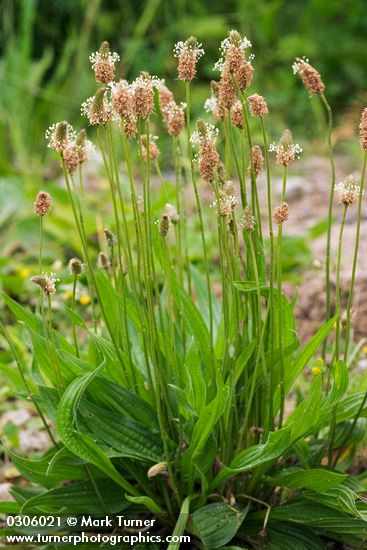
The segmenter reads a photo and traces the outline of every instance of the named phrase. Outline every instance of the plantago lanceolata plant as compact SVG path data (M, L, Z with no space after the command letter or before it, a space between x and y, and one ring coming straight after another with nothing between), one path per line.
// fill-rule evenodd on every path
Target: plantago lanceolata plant
M36 199L35 213L40 216L39 272L31 278L41 289L41 306L35 313L4 295L7 306L26 327L31 348L21 350L14 330L1 326L4 341L12 353L27 395L31 398L49 434L51 448L38 460L23 458L8 450L16 468L33 484L29 491L14 490L16 504L10 509L31 514L89 512L95 517L122 512L126 517L157 518L159 534L190 535L189 548L326 548L331 541L362 549L367 539L367 506L361 495L365 491L364 476L354 477L348 472L365 425L367 394L348 390L348 369L354 357L351 317L360 235L367 153L367 114L363 111L359 137L364 154L360 181L350 178L336 187L331 133L332 116L319 73L305 59L297 59L294 68L310 93L319 95L329 115L328 143L331 167L326 260L326 318L310 340L301 345L297 335L292 301L284 294L284 244L292 209L287 198L287 172L296 170L301 148L286 129L275 144L270 141L271 109L257 90L250 41L233 30L221 44L221 57L215 66L220 75L205 106L210 118L192 121L191 90L204 49L194 36L175 45L184 103L175 98L164 81L144 71L132 82L116 79L118 56L105 41L90 59L98 88L82 105L82 113L94 129L110 197L99 213L98 241L92 240L86 218L92 197L83 169L93 148L83 129L78 135L68 121L57 122L46 133L48 144L60 161L76 229L78 257L69 258L69 271L57 275L71 290L71 307L66 304L63 314L54 305L58 294L56 274L44 273L42 218L50 211L51 197L41 190ZM343 260L343 232L351 207L357 209L356 239L347 307L344 318L340 273ZM337 251L335 297L332 293L331 231L335 190L342 209ZM169 179L161 169L163 153L153 132L169 134L173 175ZM273 173L282 169L281 200L273 200ZM91 305L79 308L77 294L87 284ZM139 533L140 548L150 548L148 537ZM265 182L266 205L261 204L262 176ZM294 387L301 380L296 404ZM178 542L169 543L170 550L180 547ZM318 352L325 358L315 366Z

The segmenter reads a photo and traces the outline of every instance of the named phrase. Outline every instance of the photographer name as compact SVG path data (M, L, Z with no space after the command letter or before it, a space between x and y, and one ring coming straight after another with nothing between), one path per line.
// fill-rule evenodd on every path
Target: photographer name
M154 524L156 520L154 519L140 519L128 518L122 515L118 515L113 517L107 516L103 518L94 518L91 516L83 516L80 521L80 527L116 527L116 526L124 528L145 528L151 528Z

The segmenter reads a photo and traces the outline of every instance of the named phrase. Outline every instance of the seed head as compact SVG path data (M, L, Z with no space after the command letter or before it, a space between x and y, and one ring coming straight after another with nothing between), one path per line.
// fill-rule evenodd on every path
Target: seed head
M236 81L238 85L241 90L247 90L250 86L252 82L253 78L254 68L250 61L244 61L236 71L235 76Z
M156 143L158 136L154 136L150 135L149 138L149 156L150 160L153 160L157 159L160 155L160 151ZM147 158L147 146L148 148L147 139L145 135L141 137L142 151L143 157L146 161Z
M246 206L243 212L243 215L241 221L239 222L239 226L245 231L254 231L256 225L256 221L252 213L251 207L250 206Z
M104 229L104 233L107 244L108 247L112 248L117 245L117 239L110 229L106 228Z
M359 135L360 143L361 147L365 150L367 150L367 108L366 108L362 111L361 118L361 119L359 127Z
M154 108L154 88L153 90L154 79L146 72L142 71L137 79L132 83L133 97L133 112L137 117L146 118L153 112Z
M43 191L39 191L36 197L36 199L34 203L34 213L39 216L42 217L46 215L50 212L52 204L52 197L47 192Z
M89 159L90 156L94 149L92 142L86 139L87 134L85 129L81 129L77 135L75 141L75 143L78 154L79 163L82 163Z
M278 144L272 143L268 151L276 153L276 163L285 166L287 166L293 162L294 160L299 158L302 151L302 148L297 144L293 144L292 133L288 129L283 132L281 139Z
M177 224L179 220L179 216L177 210L175 206L169 203L166 203L165 208L165 213L169 218L170 221L175 225Z
M252 147L252 154L253 166L255 174L255 176L257 176L263 171L264 163L264 159L261 148L256 145ZM251 170L251 164L249 167L249 173Z
M176 44L174 48L174 54L178 59L178 79L185 81L191 81L195 76L197 71L196 66L197 62L205 53L201 45L195 37L191 36L184 42L181 41Z
M218 104L221 109L225 110L230 108L235 103L236 99L236 90L231 73L228 71L224 71L219 82L218 91Z
M238 200L236 196L227 192L222 188L219 193L219 206L217 200L212 205L222 217L231 217L233 213L235 207L238 203Z
M63 152L63 156L65 163L67 171L71 174L75 172L78 167L80 160L79 161L80 158L79 149L75 142L72 142L65 148Z
M102 268L108 273L111 267L111 263L109 259L104 252L100 251L98 256L97 263L98 267Z
M136 115L130 115L123 118L123 130L127 138L132 139L136 137L137 133L137 120L135 116Z
M176 101L172 101L163 109L163 115L169 135L173 136L177 136L181 133L185 126L185 120L184 109L187 105L182 103L179 107L175 102Z
M168 233L169 227L170 219L167 213L164 213L161 217L159 224L159 232L162 237L166 237L167 233Z
M159 106L162 113L163 117L165 117L165 110L168 105L173 102L174 102L174 98L173 93L164 85L166 84L161 83L158 87L158 96Z
M295 62L292 66L294 74L299 74L302 81L307 90L312 94L322 94L325 88L325 86L318 71L313 67L309 63L307 59L296 58Z
M223 75L223 72L228 71L231 73L235 73L245 61L245 50L251 47L251 42L246 37L242 38L239 32L235 30L231 30L228 34L228 37L223 40L220 47L221 57L215 65L213 70L219 70Z
M111 118L111 105L106 96L107 88L103 87L98 90L95 95L89 98L83 103L81 107L81 111L82 115L87 116L91 125L98 125L107 123Z
M48 141L48 147L60 153L62 153L66 146L75 139L75 132L72 126L66 121L61 121L49 127L45 132L45 136Z
M82 261L78 258L75 257L70 259L69 264L70 273L76 276L81 274L83 270L83 265Z
M280 225L284 222L288 220L289 216L289 210L288 206L286 202L283 202L282 204L274 209L273 215L273 219L276 224Z
M120 59L118 54L114 52L111 54L110 49L109 42L105 41L101 45L99 51L91 54L90 58L89 58L92 64L92 69L94 70L96 82L106 84L113 81L115 74L115 63Z
M55 277L55 273L51 272L50 274L44 273L40 275L35 276L31 278L31 281L40 286L46 296L52 295L56 293L56 288L55 283L60 280Z
M268 113L268 109L267 104L264 98L258 94L254 94L250 96L249 95L248 99L251 116L255 117L256 116L263 117L267 115Z
M346 179L335 186L335 190L339 193L339 203L343 204L346 206L350 206L358 202L360 191L360 187L357 185L355 176L349 175Z
M231 121L234 126L242 130L244 127L244 123L243 110L241 102L238 99L231 107Z
M118 115L122 117L131 115L133 106L133 93L131 87L127 81L122 79L119 82L110 84L111 94L111 98L112 106L115 111Z

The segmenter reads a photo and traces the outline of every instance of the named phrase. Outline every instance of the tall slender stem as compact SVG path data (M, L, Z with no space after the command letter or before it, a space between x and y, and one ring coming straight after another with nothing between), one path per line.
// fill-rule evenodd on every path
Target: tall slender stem
M280 392L279 428L280 429L282 427L283 421L285 401L285 390L284 381L285 373L284 352L283 329L282 297L282 223L278 226L277 249L277 279L278 301L278 325L280 360L280 378L279 382ZM283 181L281 199L282 204L285 200L286 192L287 170L287 166L284 166L283 175Z
M76 328L75 323L73 318L72 323L72 329L74 344L77 357L79 357L79 350L76 332ZM77 276L75 273L73 276L72 302L72 310L74 313L75 307L75 296L76 292Z
M331 169L331 180L329 196L328 215L327 237L326 250L326 267L325 271L326 297L326 320L329 320L331 315L331 300L330 281L331 259L331 234L333 207L335 183L335 165L333 153L332 135L333 121L333 116L331 108L324 94L320 94L321 100L326 110L328 119L328 134L327 138L328 146L328 151ZM325 339L323 347L323 357L325 360L327 339Z
M347 360L349 345L350 336L351 314L355 281L356 272L359 248L360 237L361 217L365 177L367 162L367 150L365 150L359 192L358 208L357 223L355 244L351 278L347 308L346 333L345 347L344 354L344 361Z
M200 228L203 251L205 267L208 299L209 317L210 348L210 352L214 364L214 344L213 340L214 336L213 315L213 311L209 265L207 249L205 236L201 202L197 184L194 166L190 139L191 137L191 110L190 87L190 82L186 82L186 119L187 137L188 153L190 157L191 173L199 219Z

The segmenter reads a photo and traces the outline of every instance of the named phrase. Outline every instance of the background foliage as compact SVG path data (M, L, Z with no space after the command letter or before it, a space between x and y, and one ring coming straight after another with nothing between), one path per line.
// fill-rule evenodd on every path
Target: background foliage
M0 144L1 150L0 171L15 171L39 173L45 149L43 141L39 139L48 124L64 117L72 122L79 119L80 104L93 90L93 76L87 61L90 51L95 51L102 40L110 40L113 50L121 52L125 76L133 79L140 70L149 67L151 72L167 78L171 87L179 87L176 78L176 62L172 55L172 46L177 41L193 33L205 44L206 62L200 64L199 82L195 84L194 113L199 111L208 93L207 83L218 76L211 69L218 56L218 44L232 26L251 39L256 57L256 81L282 128L287 124L295 130L302 127L302 137L306 132L314 138L321 115L317 101L311 101L315 113L310 112L309 101L298 79L292 76L291 64L294 57L306 55L318 69L327 85L327 94L338 116L350 109L358 111L365 100L365 39L367 28L364 0L336 0L332 2L321 0L211 0L112 0L3 0L0 52Z

